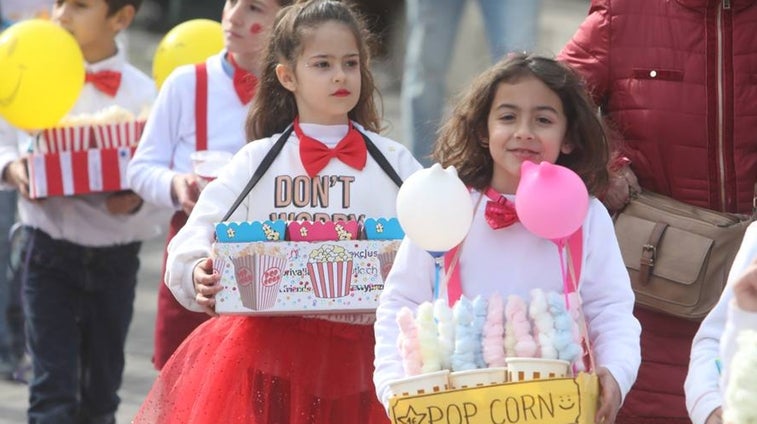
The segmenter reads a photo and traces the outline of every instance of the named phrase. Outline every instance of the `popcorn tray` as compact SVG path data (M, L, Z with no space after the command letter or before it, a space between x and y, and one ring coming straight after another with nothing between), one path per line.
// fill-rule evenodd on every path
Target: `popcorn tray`
M599 386L596 374L580 373L574 378L561 378L514 382L461 389L445 390L393 397L389 403L390 418L393 424L423 423L448 423L489 424L493 423L592 424L596 415L599 392Z
M381 261L393 261L394 255L400 244L400 240L341 240L337 241L292 241L216 242L213 247L214 267L221 275L223 290L216 295L216 311L220 314L255 315L288 315L348 312L375 312L384 283L385 274L381 271L392 266Z
M40 198L56 196L68 196L117 191L128 189L126 174L127 167L136 147L129 146L125 147L106 149L94 149L63 151L55 153L33 153L28 160L28 170L30 182L30 198Z

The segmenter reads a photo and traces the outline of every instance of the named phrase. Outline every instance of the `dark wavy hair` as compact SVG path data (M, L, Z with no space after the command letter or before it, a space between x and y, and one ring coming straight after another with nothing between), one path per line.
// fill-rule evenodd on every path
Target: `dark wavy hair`
M142 3L142 0L105 0L108 6L108 11L106 15L110 17L119 11L125 6L130 5L134 7L136 13L139 9Z
M596 195L605 192L609 179L607 168L610 148L606 128L596 106L587 91L581 77L567 65L550 58L523 53L509 55L479 75L458 99L450 117L440 129L432 156L445 167L454 165L463 183L477 189L482 189L490 185L493 172L493 160L487 146L480 141L488 138L487 122L497 88L503 83L513 83L522 77L535 76L559 96L567 119L566 139L574 146L572 153L559 155L556 163L571 169L581 177L590 193Z
M281 9L277 15L264 56L264 61L258 93L248 114L246 124L247 139L251 141L281 132L293 121L297 114L297 109L294 94L281 85L276 75L276 66L282 62L294 69L296 62L303 50L304 39L311 30L326 22L333 21L346 25L352 32L358 45L361 80L360 96L356 105L348 114L349 118L359 123L371 131L378 131L380 127L380 117L376 107L375 98L378 94L370 69L370 44L373 38L369 32L361 15L350 5L342 1L328 0L302 1Z

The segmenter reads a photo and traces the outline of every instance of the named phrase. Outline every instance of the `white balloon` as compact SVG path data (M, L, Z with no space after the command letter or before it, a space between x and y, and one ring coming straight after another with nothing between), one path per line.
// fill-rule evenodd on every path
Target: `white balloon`
M469 231L473 216L473 208L469 191L457 175L456 169L451 166L444 170L438 163L430 167L416 172L406 179L397 194L397 216L400 224L409 239L421 248L430 252L446 252L461 242Z

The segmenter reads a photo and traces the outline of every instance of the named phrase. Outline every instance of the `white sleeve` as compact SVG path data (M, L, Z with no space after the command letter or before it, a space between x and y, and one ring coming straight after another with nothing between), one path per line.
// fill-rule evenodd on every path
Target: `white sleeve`
M757 313L744 311L738 307L734 299L729 302L726 322L722 340L720 344L720 356L722 359L722 378L720 384L721 389L720 391L723 398L730 378L731 366L732 359L737 349L737 338L740 332L747 329L757 330Z
M618 383L624 400L636 379L641 360L640 338L641 326L633 314L635 297L631 288L630 280L622 259L611 218L604 207L593 198L589 216L584 227L584 261L580 279L580 292L596 366L607 368Z
M187 222L171 241L168 246L165 281L177 301L189 310L201 311L200 306L196 304L192 272L198 260L212 256L212 244L214 240L215 224L221 221L223 217L246 185L251 175L252 149L242 149L221 171L217 179L209 183L203 190ZM230 218L231 221L246 221L248 204L243 203ZM258 157L254 165L261 161Z
M718 366L721 338L726 322L728 305L733 295L730 285L733 280L742 273L753 259L757 257L757 225L751 224L745 234L740 247L729 272L728 282L717 304L704 319L693 339L687 376L684 385L686 404L688 412L693 424L704 424L707 418L716 408L721 407L723 401L720 388L720 371Z
M168 208L176 209L178 205L174 204L170 195L172 179L177 173L171 169L175 150L180 138L180 127L183 114L194 112L188 111L183 103L181 94L183 85L185 90L189 90L183 82L190 76L183 74L172 74L165 82L153 106L134 156L130 161L127 173L127 177L130 187L147 202Z
M17 130L4 120L0 118L0 175L10 163L16 160L20 157L18 145L18 134ZM0 177L0 190L12 190L16 187L5 183Z
M393 266L387 278L376 313L376 321L374 325L376 343L375 348L375 361L374 382L379 400L387 407L390 394L388 382L405 377L399 350L397 348L399 329L396 319L397 313L404 305L415 311L419 304L432 298L432 289L434 274L434 261L431 255L418 247L405 238L398 249ZM427 284L419 283L426 280Z

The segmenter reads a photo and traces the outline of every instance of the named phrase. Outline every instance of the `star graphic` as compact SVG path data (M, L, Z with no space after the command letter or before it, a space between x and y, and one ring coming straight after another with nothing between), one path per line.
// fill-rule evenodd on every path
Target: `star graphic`
M235 236L235 232L232 228L228 228L227 230L227 234L228 238L233 239Z
M419 413L414 410L413 406L409 406L408 410L406 415L402 417L398 417L397 420L400 424L422 424L425 420L427 414Z
M384 229L382 223L381 225L380 223L376 225L376 229L377 233L382 233Z

